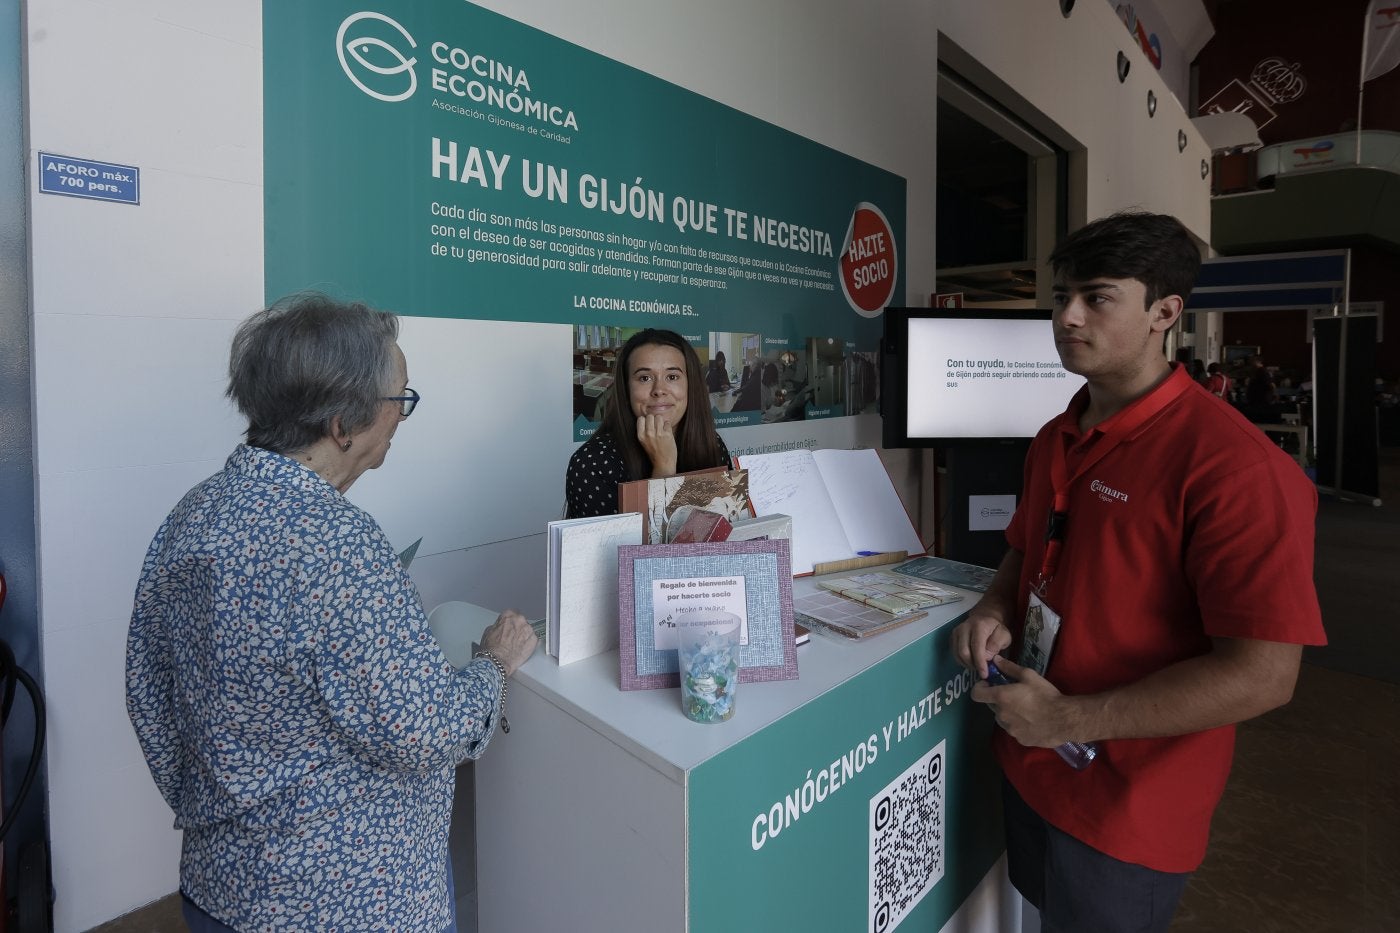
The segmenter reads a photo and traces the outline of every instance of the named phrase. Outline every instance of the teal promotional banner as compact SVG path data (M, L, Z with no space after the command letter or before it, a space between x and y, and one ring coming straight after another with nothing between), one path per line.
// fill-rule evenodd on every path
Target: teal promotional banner
M940 930L974 889L1003 851L999 773L990 751L991 715L969 699L973 676L958 665L948 643L956 618L847 683L804 705L762 733L703 763L690 775L687 808L689 930L867 930L876 933ZM743 716L741 689L736 716Z
M726 106L469 3L430 3L384 0L367 11L360 2L264 3L265 280L268 299L309 287L329 290L408 315L575 324L576 428L582 436L612 378L610 351L635 328L660 327L683 332L715 369L715 409L728 424L840 415L874 408L865 370L876 349L882 309L903 292L904 179ZM756 382L752 406L738 398L751 377ZM768 368L790 370L781 386Z

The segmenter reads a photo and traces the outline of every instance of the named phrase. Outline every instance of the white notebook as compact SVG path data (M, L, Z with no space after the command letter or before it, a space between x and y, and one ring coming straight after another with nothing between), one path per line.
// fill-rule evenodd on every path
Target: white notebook
M616 515L562 520L548 523L546 651L564 665L611 650L618 644L618 572L617 549L621 544L640 544L642 539L642 517L639 512Z

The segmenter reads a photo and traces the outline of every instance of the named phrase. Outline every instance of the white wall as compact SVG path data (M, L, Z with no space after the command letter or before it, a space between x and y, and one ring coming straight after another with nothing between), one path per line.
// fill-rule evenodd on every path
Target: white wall
M136 165L142 170L142 205L135 207L41 195L31 186L35 380L42 629L50 714L49 805L58 931L83 930L176 889L179 838L142 762L123 709L123 649L131 597L145 545L164 515L187 487L219 468L243 427L220 394L232 327L262 303L261 7L255 0L28 0L28 159L38 150ZM908 180L906 279L911 304L934 290L934 78L938 28L988 64L1087 148L1089 215L1132 204L1176 211L1197 232L1209 223L1204 189L1159 150L1174 114L1138 131L1139 70L1129 80L1130 96L1111 79L1113 52L1125 32L1109 8L1082 2L1072 30L1045 0L1003 1L994 22L978 0L854 4L839 0L490 0L483 5L903 176ZM435 511L451 507L474 532L472 544L426 541L413 571L428 606L453 597L540 614L543 547L537 537L493 538L502 502L516 501L542 522L562 507L562 473L568 455L569 327L409 319L402 338L415 386L436 389L398 436L389 466L358 483L352 495L378 516L397 545L408 545ZM530 355L533 387L498 414L470 406L447 346L492 346ZM870 417L726 430L730 447L810 439L831 447L875 443L880 424ZM486 442L500 451L497 475L465 478L454 467L466 444ZM895 454L896 482L909 487L918 464ZM526 434L538 437L527 460L517 453Z
M134 2L117 5L56 0L27 4L28 140L31 173L36 149L141 166L144 203L136 207L37 194L31 177L31 237L41 618L49 715L49 812L58 930L81 930L174 888L178 841L126 721L122 685L126 620L145 545L178 491L217 469L240 429L218 392L233 323L260 305L262 285L261 222L260 17L257 3Z
M1176 215L1203 243L1210 240L1209 180L1200 177L1200 162L1210 160L1209 149L1161 78L1130 45L1131 38L1108 3L1078 2L1068 20L1060 14L1058 3L1023 0L992 5L969 0L940 3L939 29L959 50L975 61L974 71L990 71L999 87L983 87L1062 147L1080 154L1073 159L1083 198L1071 206L1071 228L1119 209L1134 207ZM1120 84L1115 73L1117 51L1125 51L1132 63L1126 82ZM1147 91L1154 91L1157 101L1156 117L1148 117ZM1185 151L1178 151L1177 134L1180 129L1188 137Z

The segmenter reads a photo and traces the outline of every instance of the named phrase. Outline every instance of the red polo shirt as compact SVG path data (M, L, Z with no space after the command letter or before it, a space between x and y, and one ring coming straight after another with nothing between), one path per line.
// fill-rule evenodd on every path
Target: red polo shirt
M1325 643L1312 575L1316 489L1293 460L1229 406L1192 381L1184 368L1175 364L1169 379L1125 409L1081 435L1076 423L1088 402L1087 388L1034 438L1026 463L1023 495L1007 532L1009 544L1024 555L1015 634L1025 613L1029 583L1042 570L1047 516L1053 499L1050 468L1052 445L1065 445L1068 527L1046 601L1063 619L1046 677L1065 694L1093 693L1131 683L1177 661L1207 653L1213 636L1308 644ZM994 746L1006 775L1027 803L1049 822L1087 844L1121 860L1168 872L1194 871L1204 856L1211 816L1224 788L1233 752L1234 726L1169 738L1101 741L1099 758L1082 773L1069 768L1051 749L1026 748L998 730Z

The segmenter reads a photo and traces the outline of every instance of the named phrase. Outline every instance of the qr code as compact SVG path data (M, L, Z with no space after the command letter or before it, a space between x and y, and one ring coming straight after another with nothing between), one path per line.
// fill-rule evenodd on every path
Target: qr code
M945 866L943 805L944 801L945 742L940 742L870 800L869 929L873 933L888 933L896 928L943 876Z

